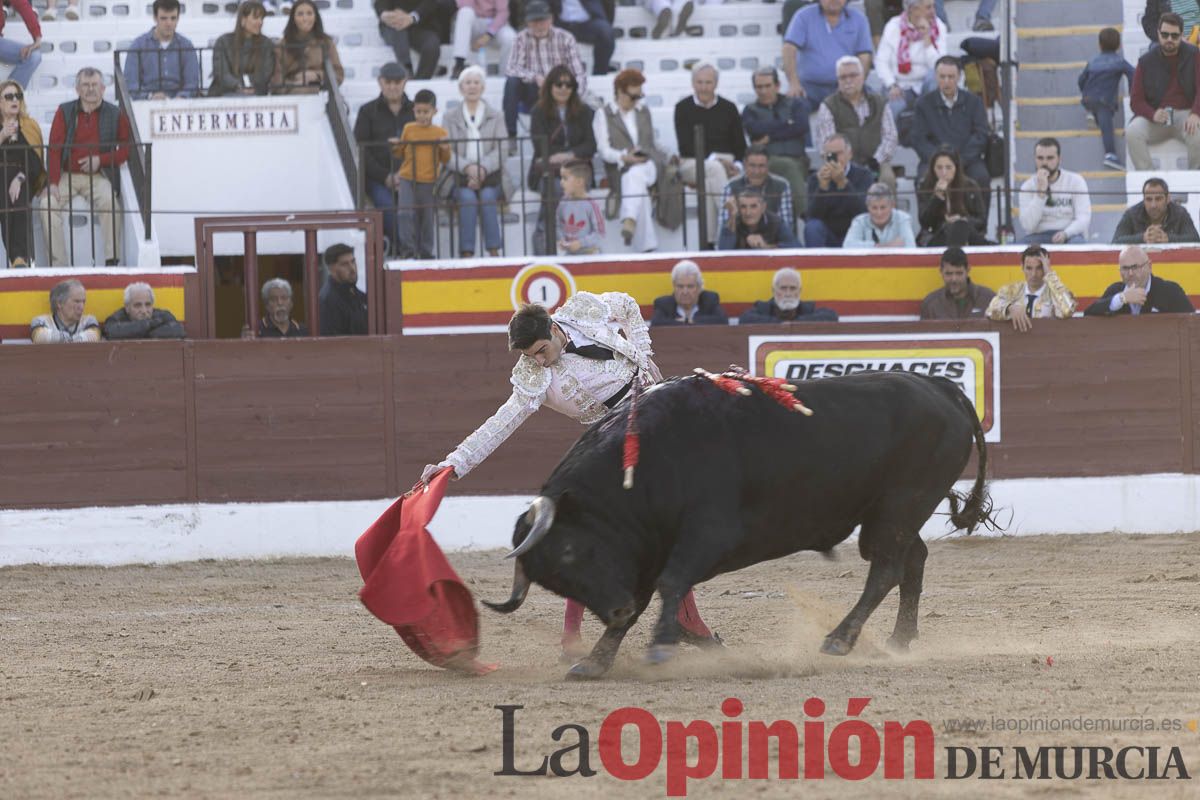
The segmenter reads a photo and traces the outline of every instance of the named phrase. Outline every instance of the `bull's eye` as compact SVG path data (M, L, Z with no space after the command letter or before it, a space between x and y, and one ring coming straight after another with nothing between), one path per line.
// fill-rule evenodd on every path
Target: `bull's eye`
M576 556L573 548L571 544L567 544L562 551L561 559L564 564L574 563Z

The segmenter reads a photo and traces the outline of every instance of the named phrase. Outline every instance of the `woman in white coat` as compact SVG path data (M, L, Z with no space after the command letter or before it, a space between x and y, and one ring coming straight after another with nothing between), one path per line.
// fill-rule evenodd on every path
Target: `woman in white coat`
M936 17L934 0L904 0L904 11L887 22L877 48L874 69L882 85L881 90L888 102L894 118L898 119L901 112L913 106L920 95L936 86L935 69L936 60L946 54L947 27Z
M462 99L461 105L445 113L443 124L452 143L451 169L458 175L455 199L459 209L460 231L460 257L475 256L478 224L482 219L484 247L491 256L499 255L501 240L499 202L504 197L501 145L507 136L502 114L488 105L482 98L485 82L483 70L475 65L462 70L457 81Z

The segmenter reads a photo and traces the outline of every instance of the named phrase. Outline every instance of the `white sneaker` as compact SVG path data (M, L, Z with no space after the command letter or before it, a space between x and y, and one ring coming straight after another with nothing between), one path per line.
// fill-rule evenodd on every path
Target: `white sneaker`
M57 20L57 10L52 4L43 11L41 18L42 21L53 21Z
M267 15L269 16L278 13L278 8L275 0L263 0L263 5Z
M65 9L65 18L68 20L75 21L79 20L80 16L78 6L70 5Z
M284 1L279 8L281 15L290 15L293 7L292 3Z

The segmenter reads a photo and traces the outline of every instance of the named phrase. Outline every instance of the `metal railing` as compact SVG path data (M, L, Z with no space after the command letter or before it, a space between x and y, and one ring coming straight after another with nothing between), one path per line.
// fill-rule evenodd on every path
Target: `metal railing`
M9 164L24 160L27 179L16 188L16 198L12 198L13 184L0 188L0 221L8 262L5 266L32 266L42 243L49 266L84 266L84 243L90 243L93 266L121 264L126 215L139 213L149 235L149 207L129 210L121 200L120 166L129 163L136 194L149 203L149 146L120 142L102 143L36 147L22 143L0 145L0 152ZM90 214L92 223L82 239L76 229L79 214ZM147 172L142 182L133 176L134 163L145 164ZM39 243L34 225L36 215L46 239ZM46 165L53 163L59 175L59 182L51 183L51 171Z
M131 149L128 164L131 178L141 214L145 240L149 241L152 237L151 217L152 211L152 165L150 144L143 144L132 105L132 101L123 73L118 69L113 72L118 108L128 121L131 139L134 145Z

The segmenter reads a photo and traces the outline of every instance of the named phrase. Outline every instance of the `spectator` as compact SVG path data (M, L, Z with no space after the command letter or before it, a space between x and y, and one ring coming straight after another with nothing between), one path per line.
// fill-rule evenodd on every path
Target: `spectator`
M811 107L818 107L826 96L837 89L835 65L839 58L845 55L853 55L861 58L865 72L871 70L873 50L868 22L861 12L847 7L847 0L819 0L819 5L809 5L799 10L792 18L786 30L782 52L783 66L789 81L788 94L793 97L807 97Z
M920 320L951 320L983 317L995 293L991 289L972 282L970 278L970 269L966 253L960 247L948 247L941 256L939 270L944 286L928 294L921 303Z
M324 62L327 55L330 59L337 83L340 87L344 79L344 72L335 42L324 31L322 20L314 0L296 0L290 11L288 20L277 48L275 71L271 83L278 94L313 94L326 88Z
M374 0L374 9L379 21L378 28L383 41L392 48L396 62L404 66L410 75L414 74L411 50L417 50L418 59L415 77L419 80L426 80L434 76L440 54L440 40L438 30L438 10L436 0Z
M69 21L76 21L80 19L79 0L68 0L68 4L64 13L65 19ZM53 21L57 20L57 11L56 4L57 0L47 0L47 5L41 16L42 21Z
M394 255L399 249L398 223L395 194L399 171L394 169L388 140L399 138L407 124L415 120L411 102L404 91L409 74L399 63L391 62L381 68L379 76L380 96L360 108L354 127L355 140L360 146L367 145L363 150L366 190L373 204L384 215L384 232L388 254Z
M1116 28L1106 27L1099 32L1100 55L1093 57L1078 77L1078 84L1081 91L1081 104L1093 116L1100 131L1104 151L1103 166L1116 170L1125 170L1116 150L1114 127L1114 117L1121 109L1117 95L1121 77L1125 76L1131 92L1136 70L1119 52L1121 43L1120 33Z
M761 67L754 72L752 78L757 101L746 105L742 112L742 120L745 131L752 144L764 146L769 159L769 169L786 180L790 186L796 216L803 216L806 211L806 185L810 164L805 150L809 135L809 107L806 100L781 94L778 74L773 66ZM791 226L794 218L788 217L784 220Z
M1048 253L1041 245L1032 244L1022 252L1021 259L1025 280L1003 286L989 303L986 314L993 321L1011 320L1014 329L1020 332L1027 332L1032 329L1032 319L1047 318L1068 319L1074 314L1076 307L1075 298L1052 269Z
M588 255L600 252L605 234L604 217L597 203L588 197L587 191L591 176L590 163L579 159L564 163L560 170L560 181L563 198L558 203L557 211L558 253L572 255Z
M539 98L546 77L555 66L564 65L574 77L579 93L586 91L586 73L576 40L569 32L553 26L550 7L546 0L530 0L525 5L526 28L518 34L504 70L506 77L503 100L504 115L509 137L516 137L519 111L532 108Z
M914 106L918 97L936 88L936 61L946 54L946 29L934 13L934 0L904 0L904 12L888 21L883 31L874 62L876 74L885 90L888 104L894 118L899 119L901 114Z
M823 162L817 172L809 178L808 195L810 200L809 217L805 226L805 246L810 248L829 247L840 247L853 219L866 211L865 196L873 181L870 172L852 162L853 152L848 139L843 134L835 134L826 140L822 148Z
M868 189L866 199L867 212L857 215L852 221L843 243L844 247L870 248L874 247L911 248L916 246L911 217L905 212L895 208L895 198L890 187L881 182L874 184Z
M611 23L601 0L550 0L553 17L558 27L571 33L578 42L593 45L593 75L605 75L610 71L612 55L615 49L615 34Z
M721 228L718 246L719 250L755 250L799 247L791 226L781 218L767 211L766 200L761 190L747 187L737 194L737 215Z
M135 39L126 54L123 72L129 92L134 100L161 99L177 97L188 98L198 95L200 91L200 68L197 52L190 40L176 32L180 14L180 0L155 0L153 7L155 26Z
M82 283L74 278L57 283L49 293L51 313L38 316L32 319L30 338L35 343L95 342L100 340L100 327L94 316L84 314L87 293Z
M593 130L593 112L580 98L576 80L567 66L561 65L552 68L542 85L539 99L531 114L531 133L534 145L534 157L529 168L528 187L542 194L533 240L534 253L546 255L555 252L554 240L547 241L546 230L547 214L552 214L562 188L558 179L560 167L569 161L580 160L590 162L596 151L596 143Z
M414 121L406 124L399 140L394 143L393 156L402 163L397 173L400 254L401 258L432 259L435 239L436 201L433 190L442 168L451 160L450 146L444 142L448 134L444 128L431 124L436 110L436 95L431 90L421 89L415 96L413 102Z
M873 43L877 48L886 23L896 16L903 12L903 0L864 0L864 13L868 20ZM805 3L810 0L786 0L785 10L790 3Z
M40 125L27 113L22 86L10 78L0 84L0 223L9 268L30 267L35 248L32 239L31 198L41 192L48 181L42 159L43 141Z
M77 74L75 88L79 98L59 105L51 127L47 161L49 174L48 219L44 221L44 229L49 230L51 264L62 267L75 259L74 238L69 252L64 243L62 212L70 203L73 196L83 197L99 223L101 237L104 241L105 265L116 266L122 249L123 222L118 190L117 170L126 162L131 138L129 122L116 106L103 100L105 86L102 74L96 68L84 67Z
M169 310L156 308L153 290L146 282L133 282L124 288L124 306L111 314L103 324L103 337L110 340L155 339L181 339L186 337L186 331Z
M705 194L704 209L708 242L702 242L701 247L710 249L718 235L718 189L741 172L738 165L744 157L746 145L741 119L733 102L716 94L720 73L712 63L702 60L693 65L691 72L693 95L682 99L675 106L674 123L680 156L680 176L685 183L694 185L698 182L702 162ZM705 154L697 153L695 146L695 126L703 127Z
M323 259L328 271L328 276L319 293L320 336L366 335L368 331L367 295L357 287L357 267L353 249L345 244L335 244L326 249Z
M960 246L990 244L984 235L986 222L983 199L978 185L963 173L957 153L951 146L938 147L917 191L920 224L923 230L918 240L920 246Z
M1018 197L1020 223L1026 234L1022 240L1022 244L1080 244L1086 242L1091 218L1091 203L1087 183L1081 175L1061 168L1061 146L1056 138L1048 137L1038 140L1034 147L1036 172L1022 184Z
M727 183L722 192L722 201L719 224L723 230L729 224L731 217L736 216L738 205L736 197L744 190L750 188L758 190L765 198L767 210L774 216L779 217L788 227L792 227L794 218L791 191L788 182L776 175L771 174L768 167L769 161L764 145L753 145L747 149L744 160L745 174L735 178Z
M703 277L699 267L694 261L684 259L678 262L670 272L674 293L654 299L651 326L686 325L724 325L728 323L726 312L721 308L719 294L703 289Z
M485 48L496 49L499 54L498 62L501 75L507 63L516 37L516 32L510 24L509 0L457 0L453 38L453 54L455 62L451 77L457 81L460 77L470 53L481 51ZM486 69L485 64L479 63L480 69Z
M1184 142L1188 151L1188 169L1200 169L1200 94L1196 91L1200 78L1200 53L1194 45L1180 41L1184 22L1176 13L1164 13L1159 18L1159 44L1150 48L1139 60L1132 85L1130 103L1134 116L1126 125L1125 134L1131 160L1137 170L1153 169L1149 146L1173 138Z
M1141 16L1141 23L1144 31L1151 43L1158 43L1158 24L1162 13L1174 12L1180 15L1184 22L1184 40L1192 40L1195 25L1200 19L1200 9L1195 0L1146 0L1144 12Z
M1112 240L1113 244L1157 244L1191 242L1200 242L1200 237L1187 209L1171 200L1166 180L1152 176L1143 183L1143 200L1125 211L1117 226Z
M691 0L639 0L638 4L647 10L655 19L651 32L651 38L660 40L664 35L681 36L686 30L687 24L694 10L695 1Z
M1178 284L1166 279L1152 276L1152 263L1149 254L1139 245L1134 244L1124 247L1119 256L1119 271L1121 280L1109 286L1101 297L1086 309L1085 316L1108 316L1118 314L1129 314L1135 316L1145 313L1193 313L1195 309L1183 288Z
M918 174L924 173L936 149L942 145L948 145L958 152L962 171L980 187L989 187L991 179L984 161L984 154L989 128L983 103L978 97L958 85L962 70L957 59L949 55L938 60L935 72L939 90L927 92L916 102L911 142L921 161ZM984 207L986 220L987 198L983 197Z
M484 246L490 256L498 256L501 245L499 203L505 195L504 177L501 156L501 142L506 134L500 112L490 106L481 98L486 84L482 67L470 66L461 71L457 80L462 100L460 107L444 113L443 122L452 145L450 168L458 175L455 197L459 212L460 228L460 257L469 258L475 256L477 229L482 220Z
M614 101L607 103L593 118L593 133L608 176L609 194L606 217L621 219L621 232L625 245L641 252L655 249L658 244L652 213L651 190L658 186L661 198L667 190L667 155L657 146L650 112L643 102L645 77L640 70L624 69L614 78Z
M891 162L898 144L898 136L893 116L883 96L864 90L865 76L860 60L852 56L844 56L837 63L838 91L828 95L819 108L814 125L814 140L823 142L835 133L842 134L851 144L856 163L869 170L876 179L895 187L895 177Z
M814 302L801 301L801 274L793 268L785 267L776 271L772 279L773 298L768 301L756 301L753 306L741 314L738 321L740 325L777 323L793 321L798 322L836 322L838 318L837 312L827 308L817 308Z
M7 5L20 15L33 41L27 45L20 45L2 36L7 17L4 13L0 13L0 63L12 64L13 68L7 79L17 82L23 90L27 88L30 80L40 64L41 60L40 46L42 41L42 34L37 15L28 0L4 0L3 5Z
M259 322L257 338L285 338L308 337L310 333L306 325L296 322L291 316L293 308L293 291L290 283L282 278L273 278L264 284L261 291L262 301L265 314Z
M275 52L271 40L261 33L266 12L263 4L254 0L246 0L238 8L234 32L225 34L218 38L213 51L213 81L209 90L209 96L234 94L255 95L265 95L269 92L270 81L275 68Z

